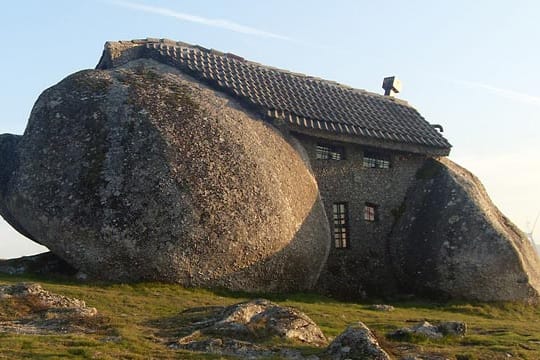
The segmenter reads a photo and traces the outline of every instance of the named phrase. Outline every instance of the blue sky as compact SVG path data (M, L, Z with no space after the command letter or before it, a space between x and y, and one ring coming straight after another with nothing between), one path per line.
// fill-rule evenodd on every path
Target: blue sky
M523 230L528 230L540 208L540 56L538 16L540 12L540 1L339 1L192 1L107 1L20 0L16 2L5 2L0 13L0 30L4 37L0 59L0 133L22 133L35 100L43 90L75 71L94 67L99 59L105 41L151 37L175 39L238 54L246 58L269 65L318 76L379 93L383 77L396 74L405 85L400 97L415 105L428 121L444 125L446 136L454 146L450 157L479 176L496 204ZM0 258L32 253L42 250L18 235L0 220ZM535 231L535 238L540 240L540 228Z

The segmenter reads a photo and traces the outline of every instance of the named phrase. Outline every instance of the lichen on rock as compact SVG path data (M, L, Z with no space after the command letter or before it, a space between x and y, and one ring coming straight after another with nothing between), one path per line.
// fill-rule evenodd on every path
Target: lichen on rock
M540 262L528 238L499 211L491 201L480 181L468 171L447 159L429 159L419 174L417 183L409 189L406 199L407 206L404 213L395 224L389 248L395 272L403 289L419 294L440 296L448 298L471 299L486 301L522 301L534 303L539 302L540 280Z
M390 360L391 358L385 350L381 348L375 336L367 326L361 322L350 325L347 329L336 337L328 347L325 354L329 359L336 360L355 359L378 360Z
M327 345L327 339L318 326L305 314L291 307L281 306L264 299L256 299L224 307L187 309L183 314L192 316L194 321L188 322L176 330L180 333L188 333L170 343L170 347L202 352L253 358L278 356L280 358L286 358L305 359L299 351L285 347L268 346L268 342L273 339L290 344L294 343L321 347ZM198 313L205 315L201 318L193 315Z
M149 60L139 60L111 70L88 70L71 75L42 94L33 109L26 131L16 147L17 161L3 192L1 214L71 265L92 277L118 281L153 280L176 282L189 286L207 286L256 291L285 291L309 289L315 282L328 253L329 229L315 180L304 160L296 149L297 143L243 108L230 98L209 88L168 66Z
M370 295L395 295L401 293L481 300L538 302L540 298L540 260L525 235L495 208L476 177L447 159L431 158L448 153L451 145L408 106L332 83L251 63L232 55L168 40L149 39L108 43L96 70L79 71L44 92L34 106L24 136L0 135L0 215L22 234L48 247L52 253L79 271L79 278L98 278L115 281L157 280L197 286L264 292L284 292L314 289L335 296L360 298ZM315 153L309 157L305 149L315 149L320 139L345 151L339 162L320 162ZM347 238L329 255L334 238L329 225L337 225L331 216L335 202L349 203L339 231ZM393 136L384 135L386 125L403 120L399 114L406 109L424 130L411 123ZM382 151L390 169L363 169L369 149ZM379 104L375 113L346 101L347 93L361 104ZM8 272L22 270L18 261L0 264ZM370 203L374 222L362 218L362 207ZM362 131L380 122L381 131ZM317 108L326 101L330 106L322 112ZM325 215L321 194L330 213Z
M86 306L86 303L82 300L52 293L42 288L40 284L34 283L19 283L17 284L0 286L0 332L13 332L21 334L38 334L76 332L95 332L99 330L106 333L110 329L105 318L99 316L96 308Z

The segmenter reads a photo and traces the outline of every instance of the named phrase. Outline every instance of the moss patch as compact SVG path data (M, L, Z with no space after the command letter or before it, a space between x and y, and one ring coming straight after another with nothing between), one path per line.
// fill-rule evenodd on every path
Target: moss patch
M198 104L192 99L186 86L170 80L165 76L157 72L142 65L134 67L134 71L124 72L118 79L123 83L130 86L129 91L128 103L134 107L136 111L147 110L156 118L161 118L165 116L176 116L176 111L182 111L184 118L189 118L200 111Z
M95 72L95 70L83 70L72 75L65 80L73 81L74 87L83 93L89 93L93 95L93 96L105 94L109 89L112 84L111 80L105 77L95 76L88 76L88 72Z

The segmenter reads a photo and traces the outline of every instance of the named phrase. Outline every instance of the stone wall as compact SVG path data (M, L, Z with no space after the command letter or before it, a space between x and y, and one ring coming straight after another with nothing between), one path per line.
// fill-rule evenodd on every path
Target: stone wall
M331 246L329 257L318 284L319 290L338 296L358 298L366 295L387 294L395 291L391 265L387 257L387 239L397 216L403 211L403 203L407 190L415 181L417 171L425 160L425 156L394 152L387 152L391 160L390 169L363 168L363 152L370 149L354 144L331 142L302 134L296 134L310 156L312 170L316 176L331 228L333 230L333 203L345 201L348 205L349 233L350 247L343 249L335 248L333 238L329 239ZM316 159L316 147L318 143L339 145L345 149L345 160L324 160ZM364 220L364 207L366 203L377 204L377 220L372 222Z

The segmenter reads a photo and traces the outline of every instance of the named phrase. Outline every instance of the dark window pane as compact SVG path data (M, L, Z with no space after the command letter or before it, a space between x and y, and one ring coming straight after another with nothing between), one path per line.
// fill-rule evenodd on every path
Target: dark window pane
M390 168L390 157L382 154L371 152L365 151L364 154L363 163L363 167L368 168L377 168L386 169Z
M344 150L342 147L326 144L317 144L316 149L316 159L329 160L343 160L344 158Z
M370 203L366 203L364 207L364 220L367 221L376 221L377 217L377 205Z
M348 248L348 221L347 208L346 203L333 203L333 218L334 238L335 248Z

